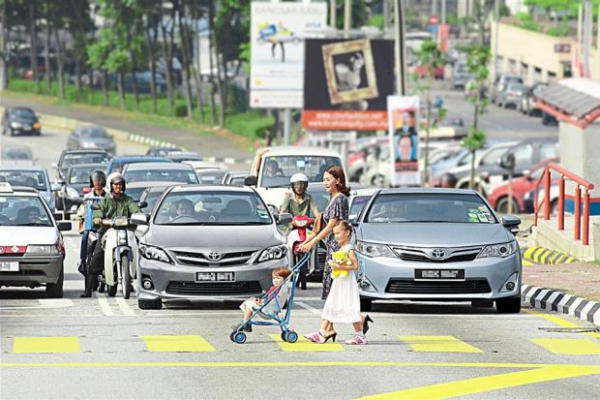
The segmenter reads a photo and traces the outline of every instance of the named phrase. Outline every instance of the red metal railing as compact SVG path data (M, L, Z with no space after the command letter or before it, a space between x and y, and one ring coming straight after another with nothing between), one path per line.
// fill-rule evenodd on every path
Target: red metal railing
M536 185L535 200L535 226L537 226L539 210L543 205L543 217L546 221L550 219L550 207L551 169L560 174L558 181L559 194L557 211L558 213L558 230L564 230L565 181L567 179L576 184L574 206L574 240L582 240L582 245L589 245L590 196L590 191L594 189L594 184L574 174L562 167L553 163L549 163L546 167L542 175ZM544 186L544 197L540 205L538 201L538 195L540 186ZM582 219L581 200L582 194L582 187L585 191L583 198L583 222ZM583 232L581 230L583 224Z

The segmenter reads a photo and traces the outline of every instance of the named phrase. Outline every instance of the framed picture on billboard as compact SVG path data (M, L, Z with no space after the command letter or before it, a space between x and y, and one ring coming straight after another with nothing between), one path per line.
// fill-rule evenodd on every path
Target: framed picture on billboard
M419 96L388 96L389 139L390 147L392 175L392 184L395 186L419 186L421 183L421 175L419 167L419 100Z

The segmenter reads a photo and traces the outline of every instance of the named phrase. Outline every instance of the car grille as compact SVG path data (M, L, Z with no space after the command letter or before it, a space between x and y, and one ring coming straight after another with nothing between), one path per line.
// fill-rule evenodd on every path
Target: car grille
M483 248L481 247L455 248L439 248L445 252L444 258L436 258L432 256L432 251L438 249L428 248L398 247L392 247L393 250L400 259L404 261L417 262L439 263L456 262L466 262L475 260Z
M257 281L233 282L228 283L222 282L207 282L199 283L191 282L171 281L168 285L166 291L169 294L184 295L213 295L217 296L222 295L244 295L260 293L262 290L260 283Z
M172 251L179 264L206 267L223 267L247 264L256 251L254 251L240 252L228 253L222 254L220 260L216 261L210 260L207 258L207 254L201 253L188 252Z
M6 271L0 272L1 277L22 276L46 276L46 272L42 270L22 270L20 271Z
M467 279L464 281L445 281L441 280L431 281L415 281L411 279L390 279L386 288L386 293L397 294L432 294L436 295L445 294L466 294L487 293L492 292L487 279L481 278L479 279Z

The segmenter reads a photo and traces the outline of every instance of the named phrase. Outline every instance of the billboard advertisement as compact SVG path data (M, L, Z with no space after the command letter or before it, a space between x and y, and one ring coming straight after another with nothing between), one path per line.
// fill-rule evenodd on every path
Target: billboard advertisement
M388 116L389 124L388 128L390 149L392 174L391 182L393 186L420 186L421 182L421 175L419 169L419 123L419 96L390 96L387 98L388 106Z
M325 3L304 4L300 3L275 3L251 2L251 66L250 89L250 106L254 108L302 108L303 102L304 51L304 38L312 32L325 29L327 12Z
M304 92L304 108L302 118L302 125L304 129L312 131L327 130L371 131L388 129L386 98L394 93L394 52L393 41L381 39L374 40L366 39L353 40L333 39L306 39L305 45Z

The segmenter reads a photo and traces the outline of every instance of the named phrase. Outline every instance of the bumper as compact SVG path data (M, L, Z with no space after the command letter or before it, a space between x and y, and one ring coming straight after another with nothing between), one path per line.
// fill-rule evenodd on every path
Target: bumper
M204 299L208 300L227 299L241 299L256 295L260 295L272 286L272 270L283 265L289 265L288 257L281 259L255 264L226 267L210 268L165 263L140 257L138 267L138 298L147 300L162 299ZM196 272L235 272L235 280L231 282L196 282ZM143 288L142 281L147 278L151 279L154 287L149 290Z
M28 129L24 128L9 128L12 135L39 135L41 130L32 128Z
M57 283L61 272L63 268L63 259L61 255L55 256L35 256L13 257L1 257L0 261L5 262L19 262L19 270L10 272L4 271L0 272L0 286L38 286L49 283Z
M477 259L473 261L446 263L435 263L409 262L398 259L384 258L367 258L360 256L360 260L364 263L366 276L372 286L366 289L361 288L360 293L361 297L372 299L425 300L450 301L466 301L480 299L492 300L502 298L520 296L522 272L520 251L511 256L504 259L496 258ZM465 279L454 281L441 279L415 280L415 269L465 269ZM517 283L512 291L507 291L503 286L514 273L518 273Z

